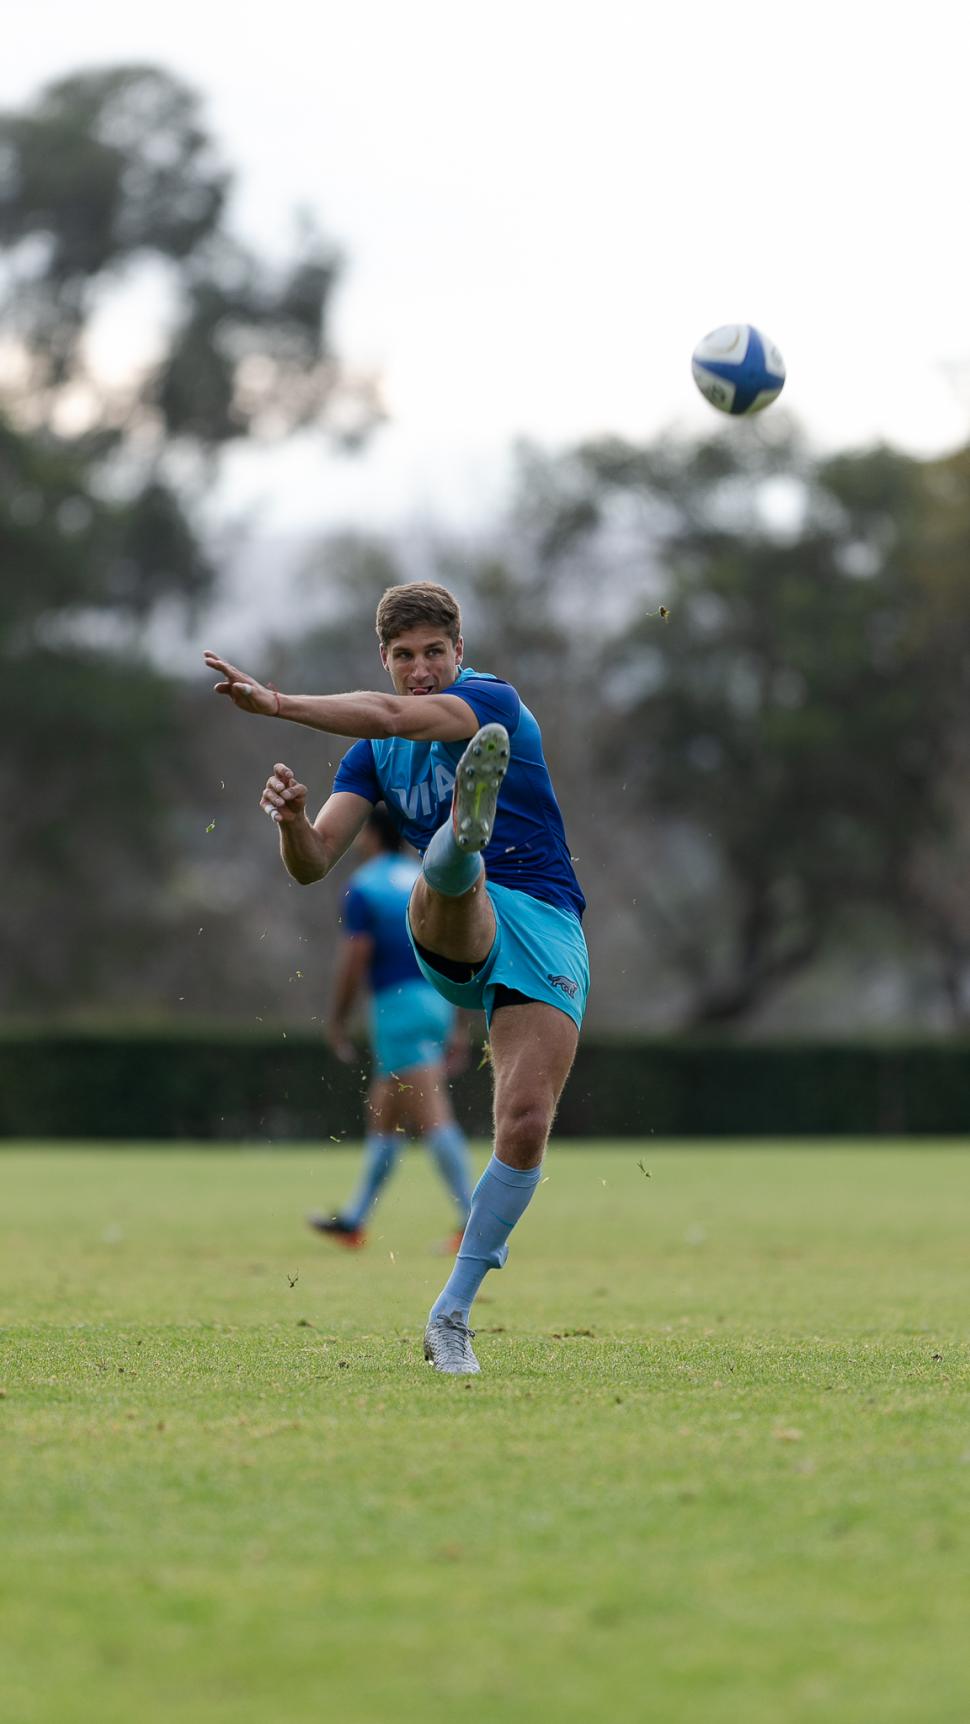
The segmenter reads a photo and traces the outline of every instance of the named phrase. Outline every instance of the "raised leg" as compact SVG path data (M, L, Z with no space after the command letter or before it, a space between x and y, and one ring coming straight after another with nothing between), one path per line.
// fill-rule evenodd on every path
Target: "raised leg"
M510 748L507 731L500 724L483 725L468 745L457 767L451 818L434 835L428 847L409 907L409 918L416 940L429 950L452 961L477 966L487 957L495 936L495 917L485 889L485 875L480 853L486 848L493 830L499 791L509 764Z

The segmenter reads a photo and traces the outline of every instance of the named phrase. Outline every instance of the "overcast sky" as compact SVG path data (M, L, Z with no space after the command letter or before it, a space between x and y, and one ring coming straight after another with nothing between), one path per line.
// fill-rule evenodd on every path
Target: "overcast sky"
M881 437L926 454L958 445L970 429L970 244L967 220L967 63L958 4L797 4L558 0L347 0L175 1L145 9L115 0L34 0L17 8L0 63L0 103L19 107L47 80L83 66L151 59L190 79L204 95L208 120L238 175L235 221L247 238L283 249L293 209L308 206L348 255L335 332L345 359L381 370L394 425L361 463L326 460L315 442L282 458L257 451L232 464L226 496L261 499L269 528L430 512L460 520L488 513L501 484L502 452L520 434L554 444L606 429L645 439L672 425L701 432L716 422L690 380L690 350L707 329L736 319L757 323L781 346L789 371L784 400L821 444L841 446Z

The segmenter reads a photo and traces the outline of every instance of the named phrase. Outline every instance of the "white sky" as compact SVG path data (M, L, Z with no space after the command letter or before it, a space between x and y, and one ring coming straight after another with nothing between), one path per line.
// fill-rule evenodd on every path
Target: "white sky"
M645 439L672 425L701 433L716 423L689 376L692 346L715 324L753 321L778 343L789 367L785 401L822 445L846 445L882 437L924 454L954 446L970 435L970 241L968 237L966 61L958 0L900 7L857 0L711 4L696 0L488 0L274 0L174 0L146 9L116 0L30 0L7 33L0 69L0 104L19 107L47 80L80 67L148 58L190 79L205 96L207 117L238 177L235 222L248 240L283 248L295 207L309 206L349 258L334 332L345 359L381 370L394 423L362 462L327 460L315 441L284 456L255 451L231 464L224 497L261 502L265 528L283 531L347 517L378 522L424 511L460 521L486 515L500 491L503 453L518 434L556 444L606 429Z

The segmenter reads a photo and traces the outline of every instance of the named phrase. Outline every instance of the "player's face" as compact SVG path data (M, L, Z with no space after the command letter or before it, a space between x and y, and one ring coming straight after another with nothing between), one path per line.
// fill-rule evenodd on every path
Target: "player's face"
M448 635L431 627L422 625L403 633L381 649L382 662L390 674L396 694L421 696L442 692L452 685L459 672L463 648L461 636L455 646Z

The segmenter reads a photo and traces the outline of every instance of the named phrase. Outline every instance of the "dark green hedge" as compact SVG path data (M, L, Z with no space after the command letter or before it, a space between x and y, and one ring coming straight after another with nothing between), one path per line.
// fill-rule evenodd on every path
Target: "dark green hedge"
M581 1137L664 1136L937 1135L970 1134L970 1046L953 1042L878 1044L707 1044L689 1041L613 1042L584 1041L562 1103L556 1134ZM360 1138L363 1076L331 1059L318 1040L300 1032L240 1035L223 1031L129 1033L7 1031L0 1035L0 1137L105 1139L320 1140ZM455 1087L456 1106L468 1129L478 1137L489 1134L489 1073L481 1070L468 1072Z

